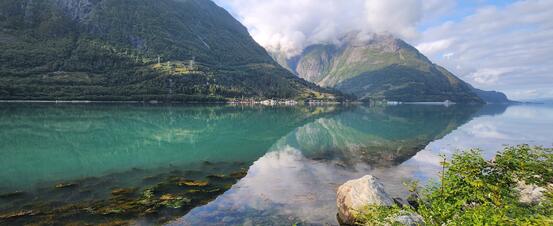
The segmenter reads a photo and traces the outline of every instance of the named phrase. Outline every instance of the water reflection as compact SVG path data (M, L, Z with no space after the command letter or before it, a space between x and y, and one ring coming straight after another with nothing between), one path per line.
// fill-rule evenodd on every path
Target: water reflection
M256 160L265 154L275 142L291 130L335 111L334 107L283 107L275 108L228 106L151 106L129 105L52 105L2 104L0 108L0 218L0 224L74 224L116 222L125 224L150 223L161 223L182 215L195 206L205 204L224 192L245 175L246 169Z
M350 179L357 178L369 173L385 178L385 184L392 188L392 193L398 194L403 190L397 186L413 172L396 165L415 155L430 142L449 133L470 119L480 108L476 106L416 106L396 106L384 108L369 108L361 107L350 109L334 116L322 118L298 128L281 139L273 145L272 150L253 164L245 178L241 180L230 190L208 205L194 209L188 214L172 224L179 225L216 224L229 224L233 225L244 224L293 224L299 222L313 224L337 224L336 219L335 191L339 185Z
M260 157L280 138L295 128L334 110L327 108L269 108L218 106L187 106L189 107L118 105L39 105L30 106L15 104L17 105L0 105L0 165L0 180L4 189L16 189L29 188L41 181L47 182L73 179L119 172L134 168L143 169L152 169L168 166L185 166L205 162L252 162Z
M451 155L457 149L480 147L490 156L504 144L530 143L550 146L553 139L553 108L545 106L436 106L406 105L383 107L348 106L302 107L178 106L93 105L0 105L0 217L0 223L27 223L39 220L52 224L122 222L136 224L162 223L170 221L175 225L252 224L336 224L335 189L347 180L370 174L382 178L389 192L398 196L404 193L402 182L408 179L426 180L436 178L440 153ZM41 212L19 212L36 208ZM64 189L55 188L59 182Z

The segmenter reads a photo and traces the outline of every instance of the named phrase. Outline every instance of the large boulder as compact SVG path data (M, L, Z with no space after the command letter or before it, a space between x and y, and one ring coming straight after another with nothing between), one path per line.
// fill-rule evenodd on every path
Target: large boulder
M375 176L368 175L358 179L349 181L339 187L337 193L337 199L338 215L341 221L345 224L355 224L356 220L355 218L363 209L365 207L369 205L392 206L394 203L393 199L386 193L382 184Z
M375 176L368 175L358 179L349 181L339 187L337 193L337 198L338 216L341 224L350 225L354 225L359 222L357 220L358 214L362 214L366 207L372 205L389 207L395 204L399 199L394 200L386 193L382 184ZM398 213L390 216L385 220L389 223L395 225L403 225L412 226L425 225L424 219L418 214L406 210L402 210ZM407 203L403 204L400 203L400 206L410 206Z

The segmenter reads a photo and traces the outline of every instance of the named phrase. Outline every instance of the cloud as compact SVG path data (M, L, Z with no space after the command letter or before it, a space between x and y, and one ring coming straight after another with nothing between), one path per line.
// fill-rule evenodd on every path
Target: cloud
M433 55L437 53L441 52L447 49L453 44L454 40L455 39L449 38L451 39L444 39L430 42L422 43L416 46L417 49L425 54L429 55ZM449 58L450 57L454 55L453 53L447 53L443 55L446 56L447 54Z
M249 30L255 40L270 51L277 51L284 52L291 56L298 54L307 46L313 44L335 42L349 32L354 31L381 33L389 33L402 38L413 39L418 35L417 26L422 20L445 12L445 9L453 5L453 0L389 0L385 1L377 0L296 0L292 1L272 0L219 0L220 4L230 8L233 13Z
M501 76L505 75L514 71L517 68L508 67L506 68L485 68L479 69L473 73L469 74L468 78L473 81L477 84L489 85L490 84L492 85L497 83L500 80ZM453 56L449 57L450 58Z
M553 1L547 0L536 0L532 1L518 1L501 7L493 6L485 6L478 8L472 13L456 21L447 21L429 28L422 32L419 39L410 41L417 43L417 48L435 62L445 67L463 79L479 88L486 89L500 90L506 92L509 97L516 99L538 98L548 96L553 84L553 62Z

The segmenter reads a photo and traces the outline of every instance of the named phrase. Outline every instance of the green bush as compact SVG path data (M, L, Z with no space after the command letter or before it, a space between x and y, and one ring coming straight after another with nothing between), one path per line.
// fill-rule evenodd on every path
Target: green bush
M444 168L441 174L440 183L432 183L420 189L412 189L412 197L416 197L418 205L416 212L423 217L427 225L553 225L553 172L553 149L521 145L514 147L507 147L492 160L486 160L479 150L471 150L455 154L449 162L444 158L442 164ZM519 202L520 193L516 188L519 183L541 186L546 189L543 200L536 204L526 204ZM397 213L397 207L371 208L359 217L361 224L368 225L375 225L374 221L380 222L392 213Z
M429 185L421 192L418 211L424 218L429 225L518 225L522 224L537 225L545 225L553 223L553 212L551 194L551 187L547 192L549 196L541 203L534 205L526 205L519 202L519 193L516 189L518 181L523 181L527 184L543 186L553 182L551 171L553 166L552 150L539 147L531 147L527 145L523 145L515 147L507 147L492 160L486 161L479 150L472 150L454 155L449 162L445 161L440 184Z

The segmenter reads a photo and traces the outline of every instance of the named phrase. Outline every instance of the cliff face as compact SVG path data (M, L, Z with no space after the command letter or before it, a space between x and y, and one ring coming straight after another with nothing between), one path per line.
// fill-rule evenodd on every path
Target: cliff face
M309 53L309 56L301 57L295 69L298 75L307 80L317 83L322 84L321 82L325 79L326 75L331 68L332 60L332 56L335 49L330 46L325 47L314 47L305 51Z
M292 70L300 77L324 87L329 87L337 89L342 92L353 95L362 100L371 99L384 99L396 101L414 102L423 101L445 101L482 103L483 102L472 90L470 86L443 68L434 64L416 49L403 41L390 35L363 35L359 33L351 33L341 39L338 43L313 45L305 49L299 57L289 60Z
M100 0L57 0L56 3L58 7L62 9L65 13L67 15L73 20L82 21L86 20L91 13L95 5L102 1Z

